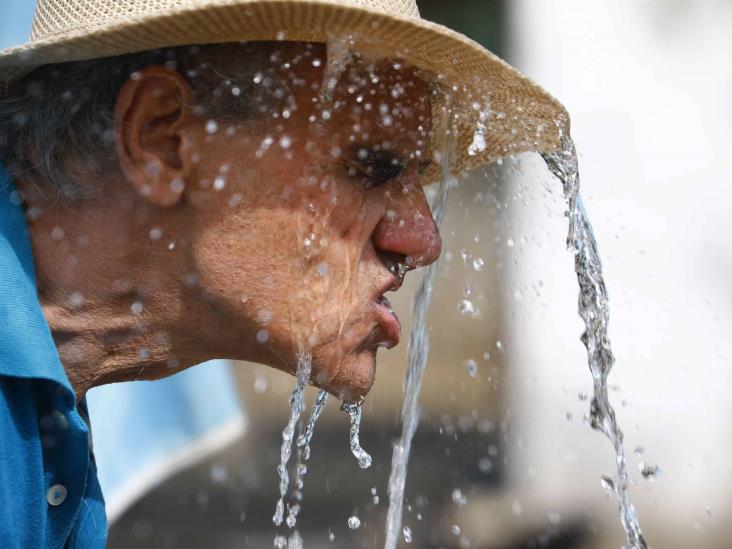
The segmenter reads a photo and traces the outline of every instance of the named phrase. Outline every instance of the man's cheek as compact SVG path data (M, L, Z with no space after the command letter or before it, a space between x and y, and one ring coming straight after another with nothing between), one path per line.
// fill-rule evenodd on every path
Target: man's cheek
M329 211L329 224L333 231L342 236L353 235L358 234L360 228L364 227L368 217L367 198L362 190L357 188L357 183L353 182L341 182L338 192L331 197L332 206Z

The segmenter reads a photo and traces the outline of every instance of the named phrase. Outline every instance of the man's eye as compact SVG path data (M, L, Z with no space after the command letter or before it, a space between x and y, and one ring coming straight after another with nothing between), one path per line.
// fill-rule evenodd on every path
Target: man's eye
M356 154L356 158L348 163L348 171L350 176L359 178L362 184L367 189L375 188L388 182L402 175L406 169L406 165L393 153L388 151L359 148Z

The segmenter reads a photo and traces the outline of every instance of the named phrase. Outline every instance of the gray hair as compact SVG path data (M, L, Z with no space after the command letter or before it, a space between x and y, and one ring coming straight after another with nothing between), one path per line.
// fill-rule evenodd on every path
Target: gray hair
M14 177L22 176L45 193L52 191L65 198L79 198L90 191L78 184L78 175L100 176L116 162L114 153L115 135L113 110L119 90L131 75L148 66L163 65L182 74L192 86L195 111L217 121L238 120L254 117L271 109L272 100L283 101L287 86L277 72L282 63L275 43L253 42L249 43L190 46L151 51L93 60L42 66L13 86L6 95L0 97L0 160ZM305 52L309 57L314 45L307 44Z

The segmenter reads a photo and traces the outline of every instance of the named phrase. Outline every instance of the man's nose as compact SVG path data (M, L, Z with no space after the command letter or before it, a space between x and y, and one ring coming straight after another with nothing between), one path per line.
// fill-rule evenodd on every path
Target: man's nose
M385 212L374 232L372 239L375 249L404 256L407 267L415 268L431 264L439 257L442 247L442 240L421 186L418 182L407 186L397 184L389 186L384 197L386 207Z

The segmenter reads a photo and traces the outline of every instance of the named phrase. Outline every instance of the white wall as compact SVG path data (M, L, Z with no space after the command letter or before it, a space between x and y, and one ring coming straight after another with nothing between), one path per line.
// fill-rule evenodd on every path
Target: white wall
M657 547L724 547L716 540L732 510L729 494L732 484L730 418L732 411L732 66L732 3L724 1L644 1L518 0L510 3L513 46L511 62L564 102L572 118L586 204L600 243L611 300L611 334L617 361L611 384L621 385L611 396L625 431L631 471L638 483L631 492L650 542ZM578 391L592 392L579 335L582 326L576 316L576 288L570 255L561 251L565 220L546 213L545 193L537 188L534 204L516 210L517 231L528 237L516 267L516 287L530 288L541 278L540 296L526 300L512 320L513 398L516 419L510 464L514 480L527 492L571 513L591 507L619 531L614 501L605 499L599 483L600 475L614 471L610 445L580 421L589 404L578 399ZM633 447L643 445L647 461L659 464L663 472L654 484L640 478ZM551 202L554 214L561 210L556 196Z

